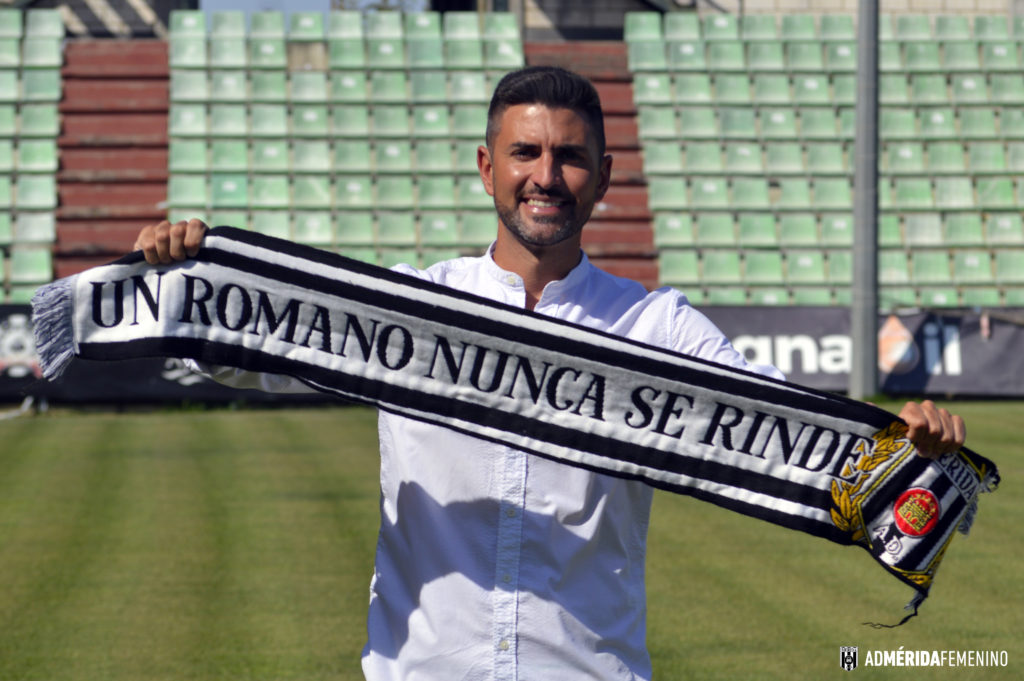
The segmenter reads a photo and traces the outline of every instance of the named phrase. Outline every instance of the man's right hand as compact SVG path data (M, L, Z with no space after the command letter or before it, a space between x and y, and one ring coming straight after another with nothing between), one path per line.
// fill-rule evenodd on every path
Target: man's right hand
M165 220L157 224L144 227L139 234L132 250L142 250L147 262L151 264L169 264L175 261L180 261L197 254L208 227L205 223L198 219L193 219L186 221L181 221L173 224Z

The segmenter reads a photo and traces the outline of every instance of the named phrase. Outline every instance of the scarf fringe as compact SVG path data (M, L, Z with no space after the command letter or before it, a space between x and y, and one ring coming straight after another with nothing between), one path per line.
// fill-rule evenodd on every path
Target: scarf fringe
M32 319L36 348L43 374L48 380L53 380L61 376L75 356L76 347L73 328L73 293L75 276L71 276L40 287L32 298Z

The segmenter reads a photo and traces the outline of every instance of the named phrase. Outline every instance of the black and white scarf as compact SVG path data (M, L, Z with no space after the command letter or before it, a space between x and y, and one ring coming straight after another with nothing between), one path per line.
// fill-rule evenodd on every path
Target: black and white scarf
M840 543L864 546L880 564L917 591L908 609L924 600L941 559L957 529L966 533L973 519L979 493L994 489L1000 478L993 462L966 449L933 462L918 456L905 436L906 426L891 414L869 405L719 365L508 306L315 249L223 226L209 231L198 257L172 266L148 266L139 252L41 288L33 301L36 340L45 376L54 379L75 356L103 360L168 356L296 377L314 388L590 470L636 480Z

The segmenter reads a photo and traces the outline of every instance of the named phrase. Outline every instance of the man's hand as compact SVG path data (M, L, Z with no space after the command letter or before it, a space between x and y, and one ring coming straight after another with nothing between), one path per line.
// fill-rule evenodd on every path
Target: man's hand
M203 238L208 228L206 224L197 218L172 224L166 220L157 224L144 227L136 239L133 250L142 250L147 262L151 264L168 264L195 256L198 252Z
M922 402L907 402L898 414L908 425L907 436L920 455L935 460L944 454L957 451L964 445L966 433L963 419L958 415L954 415L944 408L938 408L930 399Z

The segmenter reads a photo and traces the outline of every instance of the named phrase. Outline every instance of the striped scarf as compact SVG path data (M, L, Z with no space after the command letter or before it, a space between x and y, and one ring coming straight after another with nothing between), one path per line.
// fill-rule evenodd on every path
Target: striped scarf
M966 449L933 461L917 456L901 420L876 407L708 362L494 302L315 249L224 226L210 231L197 258L171 266L148 266L139 252L41 288L33 301L35 335L45 376L54 379L75 356L99 360L168 356L292 376L318 390L598 472L636 480L842 544L862 545L889 572L914 588L910 617L927 595L936 570L956 530L966 533L974 517L979 493L994 489L1000 478L994 463Z

